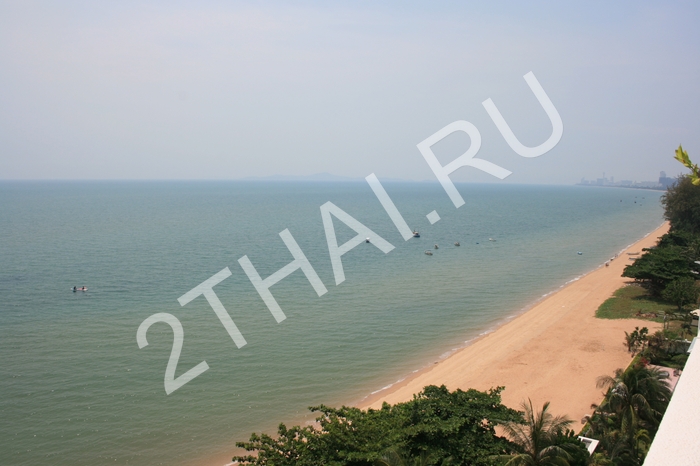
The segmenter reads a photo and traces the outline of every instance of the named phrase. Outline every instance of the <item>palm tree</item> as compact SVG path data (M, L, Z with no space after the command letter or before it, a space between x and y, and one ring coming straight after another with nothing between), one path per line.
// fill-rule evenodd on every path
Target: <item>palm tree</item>
M613 466L614 462L605 456L605 454L599 452L592 454L588 462L588 466Z
M513 443L517 445L521 453L498 457L502 459L508 459L506 466L513 466L526 465L530 466L543 465L569 466L570 455L562 448L555 444L558 436L564 434L572 421L565 417L560 416L554 417L548 410L550 403L545 402L540 412L535 413L530 398L527 402L520 404L524 411L524 423L508 422L503 427L505 432Z
M647 430L641 428L634 431L623 432L619 429L609 429L605 430L600 438L601 443L598 450L603 450L607 454L607 458L613 462L609 464L616 464L628 466L641 466L648 451L651 444L651 438ZM596 457L594 454L590 461L593 462ZM606 458L606 456L601 453L602 458Z
M597 384L598 388L604 388L608 390L606 398L600 407L601 411L617 415L619 428L624 436L633 435L640 426L644 426L651 432L655 432L671 397L671 391L667 380L668 374L655 367L647 367L643 365L636 365L625 371L621 369L616 370L615 377L607 376L598 377Z

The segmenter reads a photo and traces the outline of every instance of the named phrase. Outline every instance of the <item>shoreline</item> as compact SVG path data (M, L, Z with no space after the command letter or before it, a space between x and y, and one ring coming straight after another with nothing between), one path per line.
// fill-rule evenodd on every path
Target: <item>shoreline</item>
M463 342L463 344L446 351L435 360L415 370L392 383L374 391L360 399L348 404L348 406L355 406L357 407L369 405L373 399L378 398L380 393L395 388L400 385L403 385L420 374L427 371L437 364L475 343L479 340L494 332L511 321L526 313L545 300L573 283L590 274L604 267L605 263L603 263L567 281L558 287L544 294L512 314L503 317L496 323L490 326L477 335ZM622 255L632 249L639 243L668 224L665 220L657 227L634 242L629 244L616 253L615 257L623 258Z
M505 385L502 395L503 403L517 409L521 401L531 398L535 406L549 400L554 414L568 415L575 423L591 411L589 406L600 401L602 394L595 386L595 380L599 375L610 374L619 367L626 367L630 358L623 344L624 331L630 331L636 326L647 326L653 333L661 324L635 319L610 320L594 318L596 309L617 290L630 281L620 276L624 267L630 263L625 253L653 246L661 235L668 231L668 222L664 223L640 239L622 249L606 268L603 264L548 293L519 312L505 318L492 329L486 330L463 346L451 351L449 355L415 371L351 404L362 409L381 407L382 402L395 403L409 400L426 385L446 385L450 390L474 388L483 390Z
M364 409L381 407L382 402L395 403L409 400L426 385L446 385L450 390L474 388L480 390L506 386L501 394L504 405L517 409L521 401L531 398L535 407L546 401L551 401L550 411L555 415L565 415L574 421L572 428L578 432L580 419L591 412L590 403L599 403L603 396L602 392L595 388L595 378L601 375L610 374L619 367L627 367L631 359L623 344L624 332L633 330L635 326L647 326L651 332L661 328L661 324L645 320L629 319L610 320L595 318L596 309L617 290L630 281L620 276L624 267L631 263L625 253L652 246L670 228L667 221L653 230L620 250L608 268L601 264L587 272L573 278L510 315L506 316L460 346L445 352L445 356L415 370L396 381L346 405ZM532 340L562 321L563 317L573 313L587 325L587 331L583 332L575 326L566 335L556 334L553 342L580 339L583 333L596 340L586 349L571 348L572 352L567 351L566 345L560 345L558 353L560 360L575 360L574 374L566 374L564 386L548 382L561 373L561 364L538 384L531 379L543 376L542 371L551 362L551 345L532 349ZM603 290L593 289L582 298L589 298L582 310L572 305L571 292L588 286L590 281L603 282ZM586 370L578 359L581 351L594 356L594 364ZM537 366L538 370L531 378L523 373L522 368ZM213 465L233 465L229 461L214 461ZM517 332L512 331L516 325L524 330ZM562 305L569 308L564 313L560 312ZM551 325L543 324L543 320L551 319ZM603 351L611 358L600 358ZM567 385L576 386L570 390Z

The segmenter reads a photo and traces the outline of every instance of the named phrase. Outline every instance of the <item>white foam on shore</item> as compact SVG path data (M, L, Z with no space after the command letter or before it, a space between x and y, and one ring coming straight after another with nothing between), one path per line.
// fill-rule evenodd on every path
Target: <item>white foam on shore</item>
M449 357L460 350L469 346L478 339L496 331L496 330L517 317L525 313L544 300L570 284L603 267L604 263L590 270L567 281L555 289L543 295L538 299L514 313L500 319L494 324L474 337L464 341L464 344L443 353L438 357L436 361L429 363L418 369L413 370L410 374L392 383L372 392L360 400L360 404L371 396L375 395L392 387L397 384L402 382L414 374L420 371L432 366ZM661 224L634 242L621 249L617 255L618 257L625 251L638 242L647 237L667 222L662 222Z
M408 377L404 377L396 381L377 390L370 393L370 396L381 392L388 389L397 384L405 380ZM413 373L417 372L419 370L414 370ZM366 396L365 399L367 398Z

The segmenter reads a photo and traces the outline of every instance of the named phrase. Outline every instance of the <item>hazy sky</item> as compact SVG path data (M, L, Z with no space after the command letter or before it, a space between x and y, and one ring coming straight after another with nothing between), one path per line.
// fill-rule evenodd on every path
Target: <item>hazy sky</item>
M671 157L680 142L700 163L700 4L696 2L382 2L269 2L264 6L251 2L0 2L0 179L227 179L274 175L307 175L323 172L352 177L376 176L419 180L435 178L415 145L453 121L466 119L477 127L483 141L478 156L514 172L503 182L568 184L605 175L640 181L657 179L661 169L674 176L682 169ZM509 147L480 103L491 98L522 143L537 146L550 136L552 125L522 76L532 70L563 119L564 133L557 147L537 158L522 158ZM464 152L471 142L465 134L454 134L434 147L443 164ZM467 166L451 175L455 181L497 182L497 178Z

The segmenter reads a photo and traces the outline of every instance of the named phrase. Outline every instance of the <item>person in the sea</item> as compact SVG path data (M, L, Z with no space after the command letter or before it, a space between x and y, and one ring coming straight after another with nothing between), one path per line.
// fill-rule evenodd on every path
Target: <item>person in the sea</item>
M72 291L75 291L73 292L77 291L77 287L75 285L72 289Z

